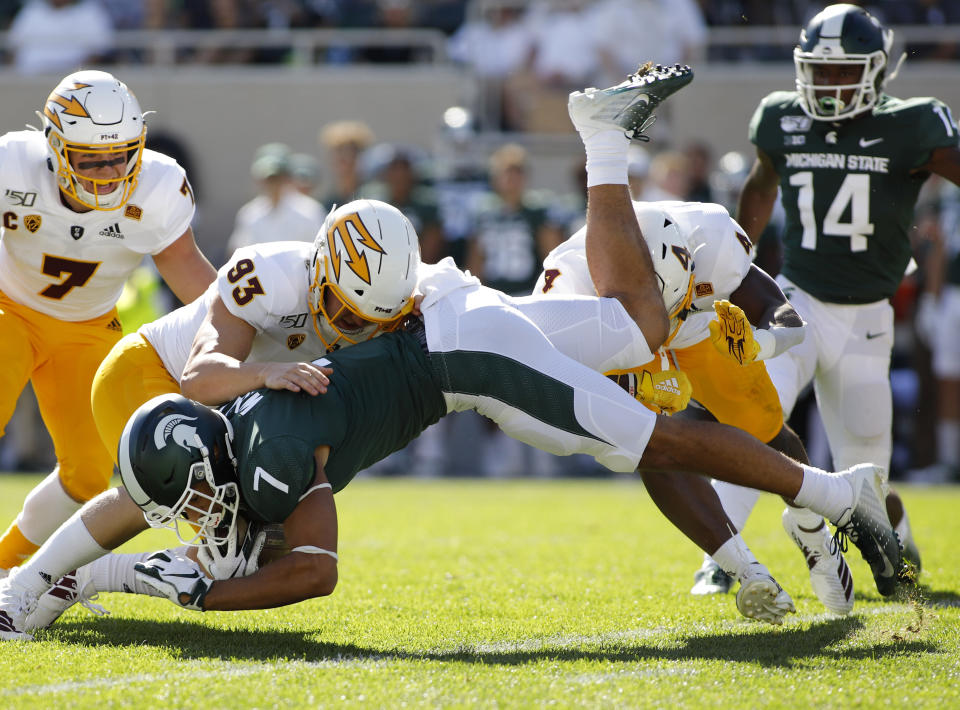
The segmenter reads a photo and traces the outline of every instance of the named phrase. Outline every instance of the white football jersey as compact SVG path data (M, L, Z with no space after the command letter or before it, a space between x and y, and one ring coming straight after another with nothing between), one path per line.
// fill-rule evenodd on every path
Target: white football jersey
M247 361L311 361L326 354L326 348L314 329L308 305L308 291L311 277L309 268L314 249L312 244L301 242L274 242L240 248L218 272L217 278L200 298L153 322L142 326L138 332L155 348L169 373L179 381L191 349L193 340L211 304L218 295L231 313L247 322L257 330Z
M745 232L730 216L726 209L719 204L675 201L662 201L655 204L669 214L688 243L690 252L694 255L694 295L691 313L683 324L670 344L670 349L679 349L693 345L709 335L707 323L714 318L713 301L727 298L739 286L749 269L754 255L753 246ZM544 269L532 294L566 294L597 295L589 272L585 250L585 226L549 253L544 261Z
M39 312L66 321L83 321L103 315L115 305L131 272L140 264L144 255L160 253L188 229L194 213L194 197L184 171L172 158L145 149L136 189L125 206L113 211L75 212L62 203L54 174L49 167L46 139L40 131L18 131L0 136L0 212L0 289L12 299Z

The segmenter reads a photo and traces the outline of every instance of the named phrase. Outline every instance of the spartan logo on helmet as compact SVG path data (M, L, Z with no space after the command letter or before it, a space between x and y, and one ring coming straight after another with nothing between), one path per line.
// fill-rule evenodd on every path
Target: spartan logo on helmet
M188 417L178 414L172 414L162 418L158 423L154 432L154 442L157 449L162 449L170 442L180 446L188 451L196 448L197 430L195 426L190 426L185 422L196 422L196 417Z

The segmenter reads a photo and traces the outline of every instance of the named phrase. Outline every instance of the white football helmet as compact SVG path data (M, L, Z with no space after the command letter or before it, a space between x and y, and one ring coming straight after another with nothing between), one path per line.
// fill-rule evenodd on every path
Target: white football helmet
M67 75L47 97L43 111L38 113L42 122L59 188L65 193L91 209L110 211L122 207L135 189L140 168L146 132L143 114L137 100L125 85L110 74L102 71L86 70ZM76 154L104 153L104 161L125 153L125 166L119 178L86 178L78 173L71 159L76 160ZM83 186L85 182L92 187L92 191Z
M669 344L688 314L692 303L694 279L694 259L687 242L671 216L655 203L635 202L634 208L642 233L648 245L666 310L670 320L670 332L664 345Z
M377 200L361 199L343 205L329 212L316 238L309 297L309 303L317 333L329 350L367 340L383 332L395 329L412 309L420 257L418 236L410 221L395 207ZM350 328L336 322L347 313L367 321L366 326Z

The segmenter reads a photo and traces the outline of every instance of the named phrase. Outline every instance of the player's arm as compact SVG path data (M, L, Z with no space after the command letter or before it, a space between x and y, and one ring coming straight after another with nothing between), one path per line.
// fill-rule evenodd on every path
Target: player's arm
M257 330L248 322L232 314L217 295L213 301L194 339L190 354L181 377L181 392L187 397L208 405L218 404L258 388L287 389L296 392L303 391L315 395L325 392L331 368L321 368L309 362L246 362Z
M758 241L770 218L777 198L779 183L779 177L772 161L767 154L758 148L757 157L745 182L738 201L736 219L754 242Z
M775 281L760 268L752 264L739 287L731 293L729 300L715 301L714 306L718 319L709 324L712 342L723 353L735 359L741 364L775 357L803 340L805 329L803 320L788 301Z
M192 230L189 226L182 235L165 249L153 256L154 262L161 276L179 300L185 304L199 297L216 277L216 271L197 246Z
M589 187L586 232L586 251L590 274L599 296L617 298L640 328L652 353L662 345L669 333L669 321L655 275L651 258L640 228L626 185L602 184Z
M931 153L930 159L922 166L917 170L934 173L943 177L960 186L960 148L955 146L935 148Z
M286 539L292 551L262 567L250 576L212 582L201 607L205 610L239 610L277 607L331 594L337 584L337 519L334 498L323 468L330 449L322 445L315 452L316 475L306 494L283 524Z

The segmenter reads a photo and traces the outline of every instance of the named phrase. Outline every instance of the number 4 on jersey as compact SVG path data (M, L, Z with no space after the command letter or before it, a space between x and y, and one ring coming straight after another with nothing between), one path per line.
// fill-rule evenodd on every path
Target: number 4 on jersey
M845 177L824 218L822 232L824 236L849 237L851 252L867 251L867 237L874 234L874 226L870 221L870 175L865 173L851 173ZM814 198L813 175L812 171L801 171L790 176L789 183L798 188L798 208L802 229L801 247L815 251L817 247L817 228L814 210ZM850 206L850 222L842 222L841 219Z

